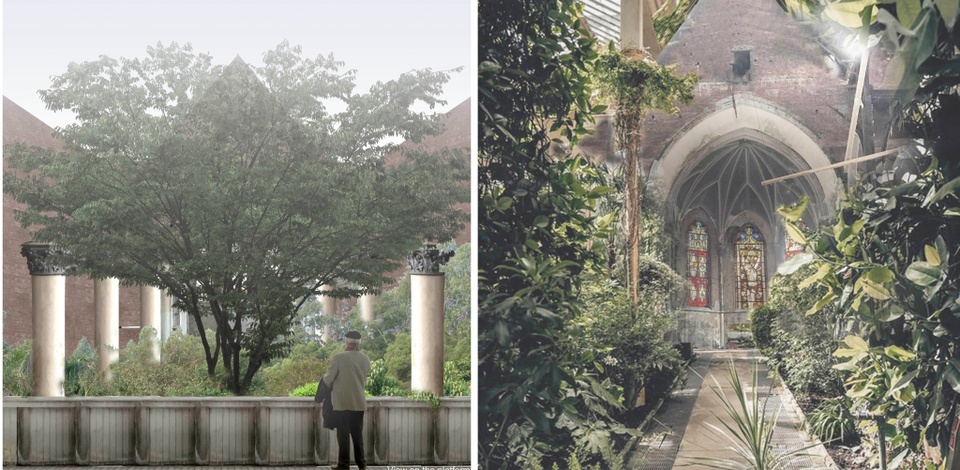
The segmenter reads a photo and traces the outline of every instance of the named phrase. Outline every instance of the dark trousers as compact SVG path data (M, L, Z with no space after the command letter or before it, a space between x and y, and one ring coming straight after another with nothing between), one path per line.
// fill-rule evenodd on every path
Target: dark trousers
M362 434L364 411L335 411L337 418L337 424L336 429L339 448L338 462L337 469L349 469L350 441L353 440L354 460L360 469L366 468L366 464L364 454Z

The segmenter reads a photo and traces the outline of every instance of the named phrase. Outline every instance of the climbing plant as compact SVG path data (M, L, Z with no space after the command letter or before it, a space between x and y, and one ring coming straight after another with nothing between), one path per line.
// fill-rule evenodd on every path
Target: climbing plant
M627 288L634 303L639 302L639 274L641 207L644 175L640 174L639 153L642 142L642 121L647 112L655 109L670 113L679 113L675 101L688 102L692 99L693 86L697 79L696 75L691 73L681 77L674 75L673 68L659 65L647 53L637 50L619 51L612 42L598 60L595 75L603 96L609 100L616 110L615 117L616 143L624 157L624 227L627 234Z

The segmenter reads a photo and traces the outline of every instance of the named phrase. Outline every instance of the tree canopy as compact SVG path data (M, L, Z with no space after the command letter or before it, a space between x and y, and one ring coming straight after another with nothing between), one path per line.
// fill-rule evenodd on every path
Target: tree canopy
M229 375L229 388L243 394L262 361L284 354L297 309L324 284L336 287L329 295L348 297L377 291L398 266L424 239L450 240L467 219L454 205L469 200L467 158L459 152L428 152L421 147L394 143L402 139L415 142L442 129L435 117L410 109L418 101L433 108L448 74L427 70L413 71L360 93L354 91L354 75L331 57L302 58L300 48L284 43L264 55L263 67L251 67L238 58L226 67L213 65L210 57L175 43L148 48L145 59L107 58L71 65L41 95L50 109L74 111L78 122L58 130L64 152L19 145L4 149L11 170L4 175L4 190L27 207L16 216L37 240L62 246L70 274L120 278L125 285L158 285L178 298L177 306L194 317L201 332L212 327L215 338L201 334L211 376L220 357ZM204 314L213 317L215 325L203 325ZM403 156L387 162L385 157L394 151Z

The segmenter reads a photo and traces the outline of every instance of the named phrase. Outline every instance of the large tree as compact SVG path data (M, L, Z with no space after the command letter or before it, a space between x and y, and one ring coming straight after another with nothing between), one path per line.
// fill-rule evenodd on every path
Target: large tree
M41 95L49 108L75 112L77 122L57 131L65 151L15 146L4 150L12 171L4 174L4 190L27 207L16 215L38 241L51 242L65 249L62 261L72 273L96 278L117 277L126 285L154 285L168 290L199 326L211 377L221 359L230 389L244 394L261 363L284 353L297 309L323 285L335 285L332 295L346 297L377 291L406 256L426 238L449 239L461 228L466 216L453 206L467 200L468 159L459 153L428 153L421 148L395 144L401 139L416 141L441 129L434 117L411 109L416 101L434 107L447 73L416 70L362 93L354 92L354 75L331 57L302 58L300 49L284 43L264 55L264 66L255 69L238 58L228 66L214 66L208 55L195 54L189 46L157 44L143 59L107 59L70 65ZM385 156L400 151L404 158L387 162Z

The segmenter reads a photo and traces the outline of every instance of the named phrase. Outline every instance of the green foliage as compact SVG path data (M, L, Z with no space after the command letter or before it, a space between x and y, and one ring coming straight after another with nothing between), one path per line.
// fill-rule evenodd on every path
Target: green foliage
M883 418L883 425L866 429L879 439L887 439L896 453L922 455L925 445L945 446L960 397L960 362L955 358L960 336L960 261L956 247L960 245L960 142L955 131L960 118L960 101L954 91L959 80L955 2L926 2L919 5L900 0L889 6L866 0L843 5L852 15L845 16L839 5L805 1L800 7L852 29L870 23L895 54L889 69L902 72L901 87L906 93L901 126L915 139L900 151L922 171L893 163L881 165L847 192L835 220L808 239L816 259L804 286L817 286L826 292L821 301L812 307L811 314L825 308L839 317L845 345L834 353L845 362L835 366L845 374L845 390L855 409L862 407Z
M779 328L778 324L779 310L768 305L764 305L755 308L750 311L750 320L751 332L757 347L766 355L770 357L774 342L773 337L775 330Z
M145 328L141 333L139 344L132 342L120 350L120 357L113 367L113 380L108 384L103 383L102 374L98 374L84 387L89 391L96 391L92 395L143 396L221 396L230 394L219 381L209 378L206 372L206 363L199 337L173 333L161 349L162 361L153 362L147 335L156 334Z
M384 358L385 364L388 372L395 377L402 383L409 384L411 377L411 337L409 333L400 333L396 335L396 340L388 346Z
M599 377L610 381L623 389L623 405L630 410L636 401L642 387L647 387L647 397L661 396L680 370L681 360L677 351L662 339L669 325L669 316L654 311L656 296L670 290L655 282L646 287L642 296L646 303L639 309L635 309L622 286L600 278L592 278L585 282L581 295L585 303L583 319L584 336L578 339L583 361L594 364L600 372ZM674 289L683 286L683 281L667 267L659 265Z
M577 405L598 398L595 391L602 388L589 367L567 347L578 334L573 324L582 305L577 298L580 271L602 259L603 243L593 243L597 220L589 214L609 188L598 186L599 171L578 156L549 156L550 132L575 145L591 113L602 109L589 106L591 64L595 59L594 42L580 17L581 6L574 0L520 2L497 0L480 3L478 13L479 65L478 69L479 145L479 242L484 248L478 261L479 382L484 384L478 397L480 462L482 469L515 468L539 463L544 455L556 455L572 434L571 427L557 428L563 416L579 425L582 421Z
M73 353L65 362L65 371L64 392L66 396L83 396L87 395L89 391L85 386L95 379L91 376L95 375L98 368L98 356L97 352L90 344L85 337L82 337Z
M318 380L313 382L309 382L301 386L297 387L290 392L289 396L294 397L315 397L318 390L319 384L319 377Z
M366 387L365 391L368 396L406 396L410 393L408 389L403 388L398 379L394 376L390 375L383 359L378 359L371 362L371 369L366 383Z
M25 340L16 347L12 347L4 342L3 347L3 392L4 396L29 396L33 393L32 370L32 340Z
M836 362L826 351L832 351L836 347L834 315L827 311L813 309L827 293L821 288L803 289L806 280L815 270L808 266L798 266L787 274L778 274L771 280L768 303L751 311L751 320L754 336L764 353L769 359L769 366L777 371L794 393L810 397L835 396L841 392L842 383L838 372L831 368ZM819 312L815 315L805 314L811 311Z
M301 384L312 382L316 383L325 372L330 359L338 348L330 345L322 347L317 342L310 342L296 345L289 356L262 368L260 372L261 380L261 385L255 389L251 389L251 394L265 396L285 396L295 387Z
M469 357L456 361L444 361L444 396L471 396L471 374Z
M856 429L857 421L853 416L850 410L851 402L849 398L843 397L836 397L826 399L818 405L816 409L807 415L808 423L813 434L826 443L843 444L848 445L856 441L858 436Z
M693 97L693 88L698 78L692 72L680 78L673 73L675 68L661 65L648 55L637 51L620 51L612 41L596 63L595 77L606 98L617 107L618 127L621 116L631 122L626 125L636 125L635 119L652 110L658 110L670 114L677 114L679 110L675 102L688 103ZM621 141L621 146L625 145L627 141Z
M71 66L40 94L50 109L74 111L78 122L59 131L64 152L15 145L5 148L4 191L27 207L16 218L37 239L66 248L61 264L73 267L70 274L120 278L124 284L158 285L179 299L178 307L196 320L203 337L208 376L214 377L219 361L234 393L246 393L260 365L285 355L294 342L289 336L298 307L317 292L321 285L337 282L334 296L353 297L380 289L402 259L424 239L449 239L458 232L468 217L454 206L468 201L469 159L457 152L428 153L419 147L398 147L395 137L416 141L441 130L434 116L409 109L417 101L432 107L448 77L446 72L413 71L355 94L353 76L331 57L302 58L300 48L283 43L264 55L264 66L254 69L237 60L225 67L211 65L211 58L175 44L148 48L146 58L116 60L108 57ZM405 156L401 163L385 165L384 157L397 150ZM343 107L343 112L331 113L325 108L332 99ZM214 325L200 324L203 315L213 319Z
M413 391L408 394L408 398L409 398L415 401L425 402L429 403L432 411L437 411L440 407L440 397L430 392L424 391Z

